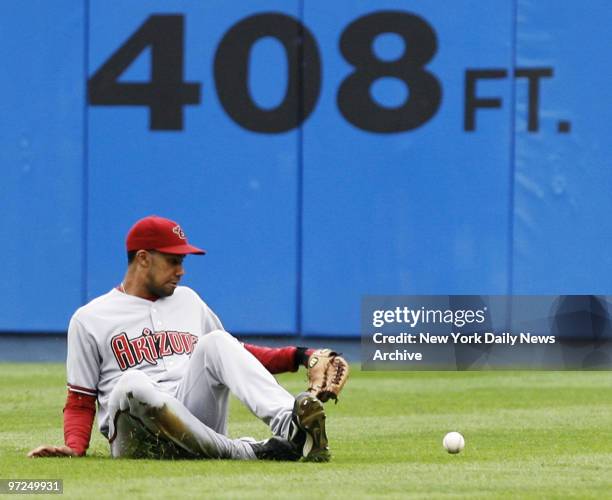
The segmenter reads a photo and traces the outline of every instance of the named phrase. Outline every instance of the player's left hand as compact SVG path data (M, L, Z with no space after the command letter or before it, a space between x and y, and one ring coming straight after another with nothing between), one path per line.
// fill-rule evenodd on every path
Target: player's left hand
M71 448L67 446L60 446L44 445L36 448L30 451L27 456L30 458L47 457L69 457L78 456L78 454Z
M338 396L346 383L349 373L349 366L345 359L335 352L329 349L320 349L313 352L308 359L308 376L309 386L308 391L323 402L333 399L337 402Z

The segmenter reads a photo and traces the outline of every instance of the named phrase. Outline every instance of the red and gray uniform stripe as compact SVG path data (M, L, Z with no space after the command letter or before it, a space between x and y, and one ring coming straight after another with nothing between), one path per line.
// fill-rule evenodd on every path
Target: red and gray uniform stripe
M69 383L67 383L67 387L69 391L87 395L90 396L96 397L98 392L97 390L83 387L74 385Z

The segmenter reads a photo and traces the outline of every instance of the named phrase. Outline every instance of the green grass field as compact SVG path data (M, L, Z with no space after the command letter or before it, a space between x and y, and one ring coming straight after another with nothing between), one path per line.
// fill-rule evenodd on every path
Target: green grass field
M328 404L328 432L333 461L326 464L215 461L110 460L106 442L96 430L88 457L76 459L26 459L26 451L40 444L62 444L62 410L65 394L63 364L0 364L0 478L63 478L65 496L83 498L161 497L252 498L358 498L375 497L410 498L591 498L612 497L612 374L601 372L422 372L418 373L382 372L360 372L356 366L339 405ZM250 435L263 438L268 435L267 428L237 402L232 402L230 432L232 436ZM453 429L464 433L467 448L458 455L448 455L441 446L442 436ZM301 372L279 378L293 394L303 389L305 374Z

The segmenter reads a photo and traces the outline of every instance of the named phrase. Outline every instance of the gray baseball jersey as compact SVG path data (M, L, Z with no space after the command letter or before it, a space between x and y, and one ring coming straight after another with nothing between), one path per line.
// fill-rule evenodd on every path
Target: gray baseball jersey
M108 437L109 430L108 402L110 393L122 374L135 369L144 373L163 391L174 396L180 381L184 376L195 345L202 336L215 330L224 330L220 320L191 288L181 286L170 296L153 301L126 294L114 289L77 310L71 320L68 333L67 377L68 387L71 391L97 396L99 405L99 430Z

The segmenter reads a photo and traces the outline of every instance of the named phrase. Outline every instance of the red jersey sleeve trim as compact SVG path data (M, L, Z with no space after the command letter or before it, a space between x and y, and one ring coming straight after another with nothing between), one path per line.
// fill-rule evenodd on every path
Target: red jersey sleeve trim
M67 386L68 389L73 392L76 392L92 396L97 396L97 390L78 386L68 383Z

